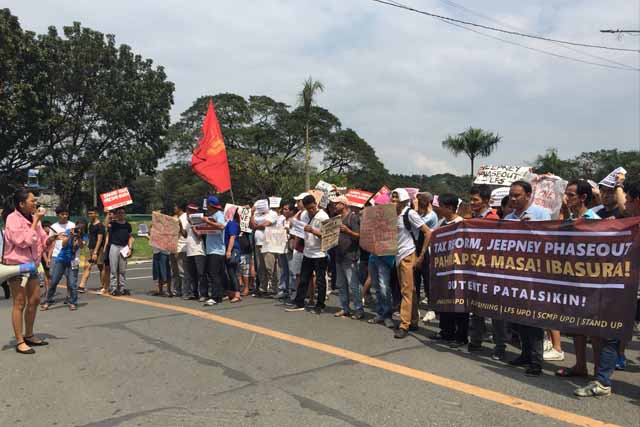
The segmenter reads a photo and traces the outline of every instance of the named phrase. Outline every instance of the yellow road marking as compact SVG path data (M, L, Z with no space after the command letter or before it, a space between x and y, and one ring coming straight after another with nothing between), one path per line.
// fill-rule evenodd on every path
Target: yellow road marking
M561 421L578 426L587 427L621 427L615 424L610 424L591 418L548 406L529 401L427 372L400 365L334 346L228 318L194 309L173 305L160 303L132 297L113 297L109 295L102 295L113 299L187 314L251 332L256 333L312 349L405 376L440 386L534 414ZM94 291L89 291L89 293L101 295Z

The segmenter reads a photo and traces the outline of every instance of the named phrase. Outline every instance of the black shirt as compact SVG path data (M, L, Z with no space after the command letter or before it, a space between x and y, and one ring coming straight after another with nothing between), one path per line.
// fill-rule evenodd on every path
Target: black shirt
M123 223L119 223L113 220L110 225L110 244L118 246L124 246L128 245L128 241L130 236L132 232L132 226L127 222Z
M354 262L359 260L359 240L343 232L340 232L339 237L339 242L335 252L336 260L340 262L348 260L349 261ZM350 212L347 216L342 219L342 223L354 232L359 233L360 229L360 222L358 217L354 212Z
M89 237L88 248L91 250L95 249L97 242L98 235L102 235L104 239L105 227L100 223L96 223L98 224L93 224L89 226Z
M596 212L598 216L602 219L604 219L612 217L616 219L620 219L624 217L620 211L618 207L613 208L615 209L609 210L605 207L604 207Z

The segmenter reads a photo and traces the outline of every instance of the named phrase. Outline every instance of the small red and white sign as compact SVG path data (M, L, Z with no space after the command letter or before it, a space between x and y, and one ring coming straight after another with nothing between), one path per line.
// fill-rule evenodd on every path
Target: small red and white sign
M115 190L100 195L101 200L105 210L111 211L117 208L132 204L133 202L130 193L127 187Z
M363 208L365 204L373 195L373 193L362 190L354 189L349 189L345 195L349 202L349 205L361 208Z

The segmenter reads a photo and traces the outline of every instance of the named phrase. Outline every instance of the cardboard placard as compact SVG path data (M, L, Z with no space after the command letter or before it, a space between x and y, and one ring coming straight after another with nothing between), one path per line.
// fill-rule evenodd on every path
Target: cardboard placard
M271 209L275 209L280 207L282 199L283 198L279 197L271 196L273 197L269 197L269 205Z
M121 207L129 205L133 203L131 196L127 187L115 190L100 195L103 206L106 211L110 211L115 209Z
M226 222L233 220L233 218L239 206L230 203L226 203L224 207L224 217Z
M250 224L251 214L251 209L246 207L238 207L240 219L240 228L242 232L248 233L252 233L252 230L249 225Z
M361 208L363 208L367 201L372 197L373 197L373 193L362 190L354 189L349 189L345 195L349 201L349 205Z
M265 239L262 248L262 253L269 253L282 254L286 253L286 247L288 240L288 236L285 227L277 225L265 227Z
M321 251L324 252L338 245L340 230L342 223L341 216L336 216L322 222L320 230L321 232Z
M360 228L360 247L366 251L377 256L396 255L398 250L397 221L396 205L377 205L379 206L368 207L363 210Z
M180 230L179 219L154 211L152 214L152 224L150 236L150 245L160 250L168 251L171 253L177 253L177 248Z
M531 167L505 166L493 166L483 165L479 169L473 184L482 184L504 186L509 185L516 181L525 179L525 177L530 173Z
M555 175L542 175L530 174L530 181L532 188L532 204L540 206L550 211L552 219L558 219L563 200L565 190L567 185L567 181Z

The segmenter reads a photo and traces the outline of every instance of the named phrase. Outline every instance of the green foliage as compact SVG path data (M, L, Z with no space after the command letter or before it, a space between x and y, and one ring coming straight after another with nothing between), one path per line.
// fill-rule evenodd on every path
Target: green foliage
M501 137L490 132L477 128L469 127L467 130L455 136L449 136L442 142L442 146L451 152L456 156L462 153L466 154L469 158L471 162L471 171L470 175L474 176L474 162L477 157L484 157L488 156L496 149L498 144L501 140Z
M553 173L567 180L578 179L591 179L598 182L619 166L623 167L628 171L627 177L636 177L640 176L640 152L636 151L618 151L617 149L605 150L601 150L593 152L585 152L571 159L565 160L559 158L556 149L549 148L544 155L540 155L532 164L534 172L539 173Z
M74 206L82 201L82 184L87 173L106 165L110 174L123 176L125 181L130 181L141 173L153 173L158 161L168 149L164 136L170 123L169 111L173 101L173 84L168 82L163 67L154 67L152 61L133 53L128 45L116 45L114 35L105 35L76 23L63 29L63 36L52 26L46 34L36 37L21 30L15 19L6 8L0 15L0 29L4 39L11 40L10 44L2 43L2 73L3 88L11 96L1 96L2 119L8 118L0 130L3 150L9 149L1 163L2 174L20 175L26 168L40 166L46 168L44 174L60 196L62 203Z

